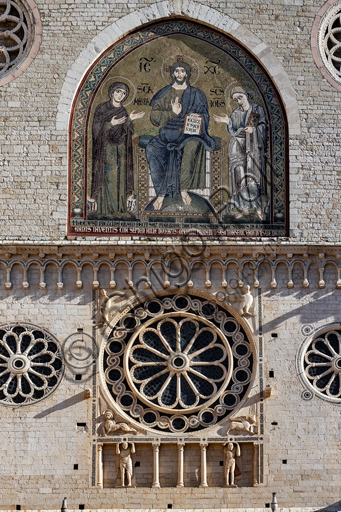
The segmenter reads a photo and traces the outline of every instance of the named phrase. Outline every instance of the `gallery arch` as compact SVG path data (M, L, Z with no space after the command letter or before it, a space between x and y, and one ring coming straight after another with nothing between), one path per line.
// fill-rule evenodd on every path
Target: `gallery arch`
M88 69L74 98L69 127L70 144L69 161L69 235L113 236L117 235L178 236L200 231L207 236L243 236L247 237L284 236L288 235L288 127L285 109L280 93L262 64L246 49L230 37L205 26L182 19L172 19L145 26L108 47Z

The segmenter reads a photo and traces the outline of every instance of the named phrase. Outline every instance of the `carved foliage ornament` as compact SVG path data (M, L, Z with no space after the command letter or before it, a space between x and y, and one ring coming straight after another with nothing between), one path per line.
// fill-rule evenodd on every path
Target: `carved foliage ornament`
M102 353L104 374L106 386L119 408L144 426L171 432L181 432L198 430L211 426L231 414L246 394L251 382L254 356L252 345L238 321L221 305L198 296L177 294L173 296L152 298L127 312L110 333Z
M57 387L63 377L63 359L57 339L45 330L39 327L29 324L16 324L0 325L0 403L4 405L15 406L29 405L50 395Z
M341 325L336 325L323 330L308 339L303 345L300 351L299 357L300 375L306 387L316 395L326 400L336 403L341 403Z
M0 0L0 79L14 71L27 56L30 50L33 39L32 35L34 28L29 7L22 1Z

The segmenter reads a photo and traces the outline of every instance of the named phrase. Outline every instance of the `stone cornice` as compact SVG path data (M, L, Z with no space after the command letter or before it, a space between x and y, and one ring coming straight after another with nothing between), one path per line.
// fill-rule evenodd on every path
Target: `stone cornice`
M258 259L259 255L266 256L276 255L285 256L292 260L293 256L306 258L316 256L320 258L330 257L341 258L341 243L328 245L280 243L271 241L254 243L229 241L231 242L207 241L203 240L189 243L182 243L177 239L172 240L168 239L162 244L154 244L156 242L134 241L134 245L130 242L111 244L106 242L91 243L84 241L46 243L0 242L0 259L10 259L14 256L26 258L33 257L43 259L48 257L65 258L69 257L79 259L83 257L89 257L96 260L101 257L115 259L115 255L121 257L128 254L128 259L148 253L151 257L159 257L174 250L186 258L192 258L193 253L201 252L213 257L225 258L229 256L241 254L247 258Z

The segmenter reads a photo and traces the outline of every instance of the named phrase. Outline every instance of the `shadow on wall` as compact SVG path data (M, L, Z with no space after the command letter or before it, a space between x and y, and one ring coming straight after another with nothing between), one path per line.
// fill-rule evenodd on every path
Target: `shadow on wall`
M91 303L91 293L93 288L94 276L93 267L85 262L82 269L82 282L78 280L77 270L74 264L66 263L62 268L58 269L54 263L47 263L42 274L42 267L36 261L29 264L28 268L24 269L22 263L15 263L11 266L10 279L3 265L0 266L0 282L5 286L0 286L0 299L5 301L9 297L14 298L15 301L20 301L29 297L32 302L40 302L48 299L49 303L60 302L61 298L64 303L68 303L77 301L77 304L84 305ZM103 269L100 275L100 281L108 277Z
M52 413L57 411L66 409L75 405L79 403L85 399L84 396L84 390L76 395L65 400L59 403L54 406L47 409L34 416L35 419L40 419L45 417Z
M93 290L105 288L110 293L113 289L127 292L127 298L131 298L133 292L129 288L128 282L133 286L137 295L141 296L167 288L171 291L178 290L177 283L188 284L188 294L192 289L203 289L209 294L225 289L228 294L232 294L240 287L239 279L253 288L253 294L258 292L253 286L256 282L256 268L254 260L239 262L230 260L225 263L215 260L209 262L190 259L187 271L183 272L173 266L170 270L175 271L176 278L168 277L158 261L151 260L148 253L144 260L131 261L120 259L111 263L104 261L95 262L83 261L30 261L26 263L14 262L9 265L10 273L6 271L4 265L0 265L0 298L5 302L21 302L26 309L21 312L25 314L30 303L59 304L61 308L65 305L73 304L78 306L91 304ZM266 261L257 266L257 277L264 301L267 315L264 332L269 332L282 323L296 318L301 324L336 321L341 300L341 279L338 279L338 262L303 260L301 261Z
M267 314L267 320L263 325L263 332L268 333L274 330L280 325L286 322L292 322L295 318L301 325L305 324L330 323L338 321L341 302L341 290L336 288L337 276L336 269L330 265L325 266L323 287L321 289L321 280L318 266L313 262L305 276L302 266L296 265L292 273L292 287L288 286L289 281L288 270L285 264L279 264L273 277L265 264L259 280L263 298L263 305ZM275 276L275 289L272 280Z
M339 501L325 507L316 510L313 512L334 512L341 511L341 501Z
M302 325L307 324L325 322L330 323L338 321L340 317L339 312L341 304L341 291L337 290L332 291L326 290L316 290L314 291L302 289L296 292L286 290L267 290L262 293L263 297L266 302L266 308L270 311L275 311L276 316L269 321L263 323L263 333L265 334L277 329L275 328L287 321L293 321L294 317ZM281 314L281 308L289 309L285 313ZM288 298L288 305L283 305L285 298ZM298 307L295 307L295 302L301 303Z

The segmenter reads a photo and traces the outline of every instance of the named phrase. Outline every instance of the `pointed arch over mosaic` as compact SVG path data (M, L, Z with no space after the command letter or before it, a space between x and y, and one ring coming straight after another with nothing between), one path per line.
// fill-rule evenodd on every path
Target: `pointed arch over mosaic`
M172 20L150 25L131 34L108 48L91 67L79 88L74 101L70 123L69 172L69 213L68 234L76 236L183 236L189 234L224 237L251 237L286 236L288 232L288 146L287 123L280 95L262 66L243 48L227 36L191 22Z

